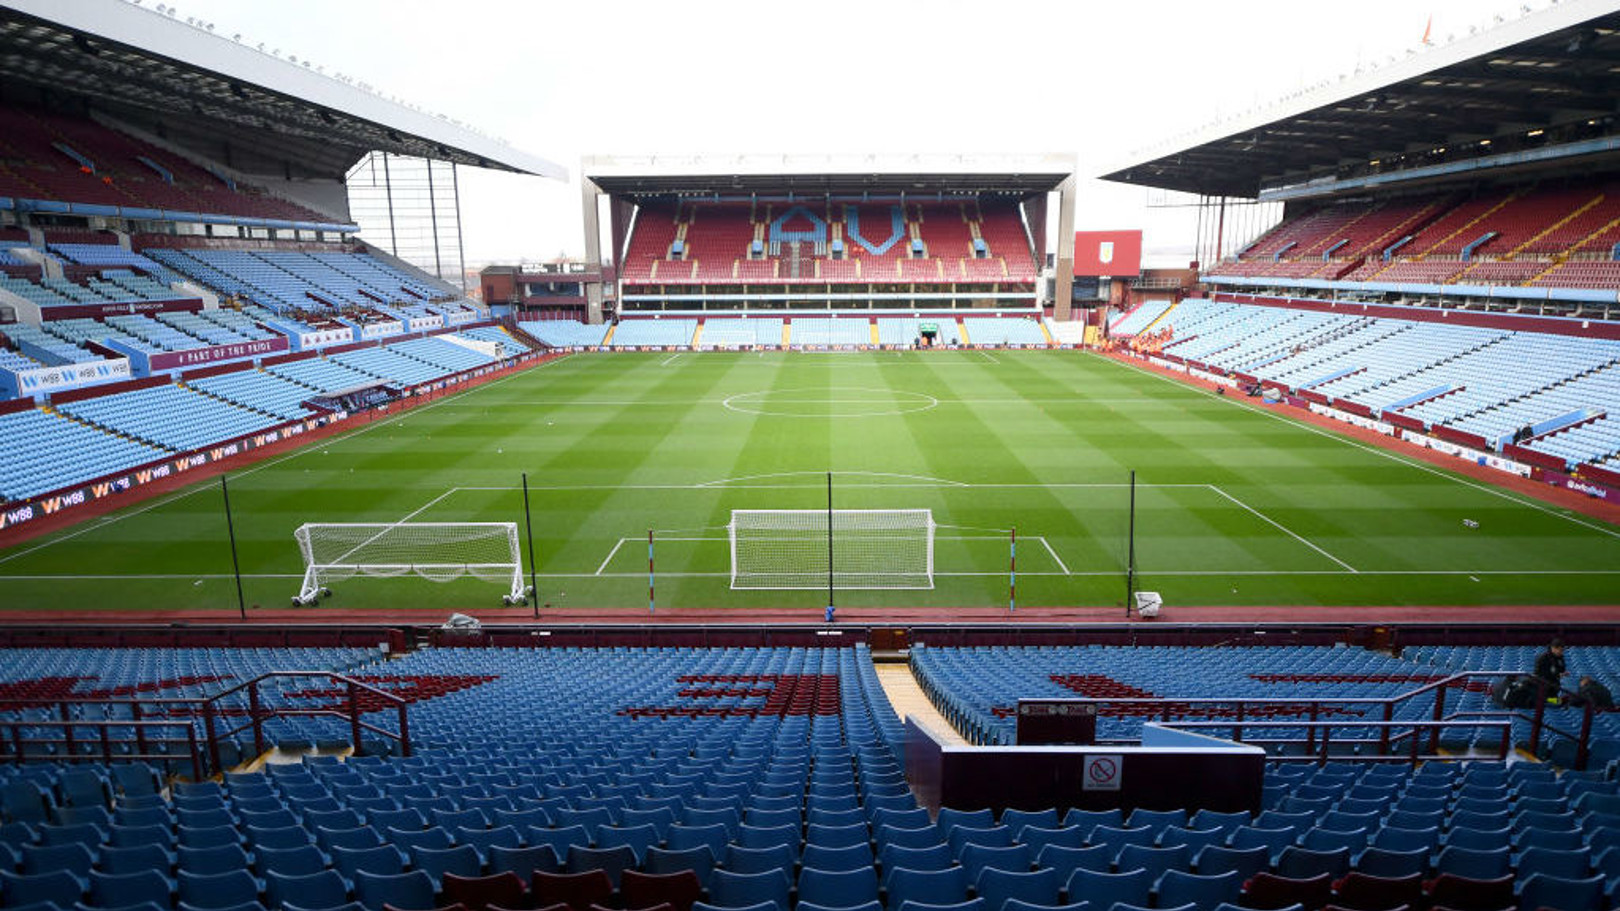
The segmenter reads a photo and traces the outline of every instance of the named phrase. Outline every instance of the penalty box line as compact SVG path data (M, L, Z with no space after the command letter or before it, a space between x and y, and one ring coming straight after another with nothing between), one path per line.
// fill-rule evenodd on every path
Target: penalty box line
M1357 569L1303 536L1295 532L1224 490L1217 485L1206 485L1211 491L1275 528L1351 573L1360 573Z

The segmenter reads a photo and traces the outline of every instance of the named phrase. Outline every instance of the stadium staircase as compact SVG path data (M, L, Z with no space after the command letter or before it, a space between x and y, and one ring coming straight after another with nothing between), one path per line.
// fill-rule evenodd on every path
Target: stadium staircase
M617 330L619 324L615 322L608 327L606 334L601 341L601 345L606 346L610 345Z
M701 340L705 326L705 322L700 320L698 322L690 343L693 349L698 349L702 344Z

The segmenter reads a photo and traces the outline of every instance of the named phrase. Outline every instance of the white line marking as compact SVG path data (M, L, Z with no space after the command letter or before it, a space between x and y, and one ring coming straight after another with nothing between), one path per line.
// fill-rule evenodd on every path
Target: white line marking
M1001 362L993 355L988 350L978 349L978 353L982 355L991 363L999 365Z
M1120 362L1100 355L1091 355L1121 367L1158 379L1168 384L1226 403L1407 466L1568 521L1611 537L1620 538L1620 531L1598 525L1573 515L1566 514L1539 502L1520 498L1492 485L1476 482L1425 463L1413 460L1379 447L1370 446L1289 416L1253 406L1230 396L1218 396L1213 393L1132 364Z
M1309 540L1291 530L1235 497L1228 493L1218 486L1211 484L1209 489L1275 528L1281 531L1313 550L1352 573L1359 572L1355 568Z
M1098 490L1130 488L1129 483L971 483L940 479L929 483L851 485L863 488L892 489L922 488L1001 489ZM557 492L613 490L643 490L690 491L720 489L718 485L729 484L738 478L722 481L698 482L686 484L622 484L529 486L531 491L540 490ZM825 490L825 484L733 484L734 489L755 490ZM1137 489L1203 489L1210 485L1203 483L1152 483L1138 482ZM463 486L457 489L468 491L495 492L519 490L520 486Z
M1581 570L1510 569L1506 570L1463 569L1459 570L1364 570L1357 573L1363 577L1485 576L1500 577L1587 576L1620 576L1620 570L1585 569ZM74 574L0 574L0 579L11 581L41 581L62 582L102 580L128 581L190 579L233 579L234 575L213 573L119 574L87 575ZM1138 575L1189 578L1216 577L1283 577L1344 576L1343 570L1280 570L1258 569L1232 570L1144 570L1139 568ZM617 578L646 579L646 572L640 571L614 573L572 572L536 573L537 577L566 579ZM1053 577L1116 577L1123 574L1121 570L1098 570L1094 571L1020 571L1018 576ZM1006 577L1007 571L936 571L935 576L966 577ZM243 579L303 579L303 573L243 573ZM729 573L671 573L658 575L662 576L729 577Z
M627 539L621 537L610 551L607 556L602 562L597 569L595 575L601 576L608 565Z
M1067 565L1058 555L1044 536L1036 536L1036 540L1039 540L1043 546L1056 562L1061 569L1064 575L1072 575Z
M960 482L928 476L897 473L858 471L832 471L835 479L851 477L894 478L926 482L930 486L946 486L967 487L971 485ZM825 478L826 471L798 471L796 472L779 472L727 478L690 485L698 488L731 485L740 482L778 478L811 476ZM894 485L880 485L885 487Z
M384 419L368 422L365 426L342 432L324 440L311 442L277 458L258 463L238 472L230 473L231 478L239 479L298 457L310 454L318 446L330 446L342 443L381 427L410 416L421 414L456 400L460 396L443 399ZM143 506L126 511L120 511L93 523L56 537L48 538L29 548L0 558L0 565L101 528L150 511L203 491L214 489L214 485L199 481L196 486L180 490ZM465 391L471 393L490 388L520 376L568 360L564 357L539 364L527 370L505 376Z
M677 358L681 357L684 352L679 352L670 356L661 362L661 366L670 366Z

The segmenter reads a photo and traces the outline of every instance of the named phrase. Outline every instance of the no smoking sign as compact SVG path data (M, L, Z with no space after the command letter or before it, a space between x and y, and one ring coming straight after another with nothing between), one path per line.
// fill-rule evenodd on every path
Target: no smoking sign
M1120 781L1122 776L1123 760L1122 755L1086 755L1083 762L1082 779L1082 791L1120 791Z

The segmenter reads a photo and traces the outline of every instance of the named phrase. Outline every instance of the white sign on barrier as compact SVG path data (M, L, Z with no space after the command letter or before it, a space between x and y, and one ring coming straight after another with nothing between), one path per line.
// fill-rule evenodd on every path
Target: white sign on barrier
M1313 402L1309 406L1309 410L1342 422L1374 431L1384 435L1395 436L1395 430L1394 425L1371 418L1358 415Z
M1525 478L1529 478L1532 473L1529 466L1488 452L1484 452L1404 429L1400 434L1403 440L1431 449Z
M355 341L353 329L345 327L340 329L328 329L311 332L299 333L299 350L308 350Z
M1082 771L1082 791L1120 791L1123 766L1123 756L1116 754L1089 754L1084 757Z
M25 396L71 388L92 383L110 382L130 379L132 375L129 361L126 357L82 363L78 363L16 371L16 395Z

